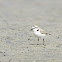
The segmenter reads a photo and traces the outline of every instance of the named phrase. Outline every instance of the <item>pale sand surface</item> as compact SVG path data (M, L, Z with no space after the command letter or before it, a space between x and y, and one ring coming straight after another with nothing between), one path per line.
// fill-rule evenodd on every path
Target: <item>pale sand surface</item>
M0 0L0 62L62 62L62 0ZM30 31L32 25L38 25L38 26L46 31L51 34L49 37L49 34L46 38L45 36L45 45L47 46L43 46L42 44L42 40L41 37L39 42L37 41L37 37L36 37L32 34L34 33ZM40 45L37 45L38 44Z

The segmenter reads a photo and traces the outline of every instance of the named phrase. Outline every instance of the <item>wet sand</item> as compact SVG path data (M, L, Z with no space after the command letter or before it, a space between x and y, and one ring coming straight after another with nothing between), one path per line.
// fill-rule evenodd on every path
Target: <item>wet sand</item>
M0 62L62 62L62 0L0 0ZM45 46L41 44L43 43L41 37L39 42L38 40L37 42L37 37L36 37L32 34L34 33L30 31L30 30L33 25L37 25L41 28L45 30L47 32L51 34L51 35L46 36L45 39Z

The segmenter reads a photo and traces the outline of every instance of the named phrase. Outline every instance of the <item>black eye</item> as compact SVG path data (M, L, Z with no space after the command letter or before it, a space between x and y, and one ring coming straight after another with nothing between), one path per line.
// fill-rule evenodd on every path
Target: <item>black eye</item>
M40 29L36 30L39 31L39 30Z

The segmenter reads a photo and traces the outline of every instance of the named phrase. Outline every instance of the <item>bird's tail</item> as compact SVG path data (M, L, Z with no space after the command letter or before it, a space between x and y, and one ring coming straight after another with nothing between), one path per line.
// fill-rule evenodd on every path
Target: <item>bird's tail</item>
M51 35L52 34L46 33L47 35Z

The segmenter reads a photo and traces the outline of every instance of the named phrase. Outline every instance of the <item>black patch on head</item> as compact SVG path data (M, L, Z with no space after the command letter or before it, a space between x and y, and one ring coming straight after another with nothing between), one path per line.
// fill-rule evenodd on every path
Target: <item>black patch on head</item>
M34 25L33 27L35 27Z
M35 26L33 26L33 29L35 29Z
M36 30L39 31L39 30L40 29Z
M33 26L35 28L39 28L37 26Z

